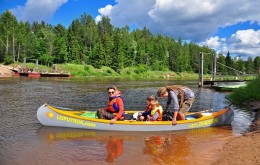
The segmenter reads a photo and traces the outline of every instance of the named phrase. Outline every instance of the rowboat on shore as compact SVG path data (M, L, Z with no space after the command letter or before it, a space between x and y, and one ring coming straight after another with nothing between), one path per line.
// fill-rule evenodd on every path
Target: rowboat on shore
M204 111L192 113L186 115L186 120L177 121L177 125L173 126L171 121L143 121L129 120L117 121L111 125L109 120L96 118L95 112L91 111L84 111L74 110L66 108L55 107L47 104L43 104L37 111L37 117L39 121L42 125L49 126L64 127L97 130L125 131L170 131L190 129L200 128L213 126L228 125L232 122L234 115L233 111L231 110L229 106L216 112L212 112ZM133 115L137 113L137 111L126 111L126 115Z
M16 75L31 77L40 77L40 73L38 72L17 72L20 73Z

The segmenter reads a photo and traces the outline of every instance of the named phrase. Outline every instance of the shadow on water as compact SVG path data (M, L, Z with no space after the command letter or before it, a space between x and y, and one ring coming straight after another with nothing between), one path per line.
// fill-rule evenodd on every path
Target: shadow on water
M0 164L65 164L112 164L110 163L122 164L204 164L214 158L214 154L221 148L229 138L247 132L252 121L252 113L245 108L232 106L235 116L231 126L227 126L172 132L125 132L97 131L49 127L41 126L36 117L36 111L42 104L47 103L57 106L78 109L96 110L101 107L105 107L107 100L106 88L112 84L117 86L123 94L126 109L143 110L146 106L145 98L149 95L155 95L158 87L175 84L182 84L188 86L196 92L197 96L191 111L196 111L210 109L217 111L230 104L224 97L229 93L221 92L217 92L209 88L197 88L197 81L191 81L151 80L112 79L110 78L33 78L15 77L17 78L0 79L0 149ZM158 99L163 107L167 104L165 99Z

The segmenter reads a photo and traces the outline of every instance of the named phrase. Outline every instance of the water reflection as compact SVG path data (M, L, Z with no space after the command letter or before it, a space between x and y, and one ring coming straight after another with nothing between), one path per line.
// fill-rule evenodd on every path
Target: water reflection
M114 163L116 159L122 155L123 151L123 139L119 137L113 136L115 137L111 136L110 136L106 146L107 154L106 162L110 163Z
M227 127L207 128L186 131L168 132L127 132L105 131L97 131L52 127L42 127L37 133L38 138L45 147L40 149L42 153L62 155L63 155L66 150L66 155L71 154L73 155L66 158L66 163L70 164L80 162L73 157L74 156L79 159L78 154L81 154L80 160L89 161L91 160L92 164L116 163L129 165L132 164L193 164L194 161L198 164L214 159L214 155L232 135L231 126ZM49 157L45 157L48 160L52 162L54 158ZM198 155L205 154L203 158ZM56 159L55 162L60 163Z
M190 146L189 142L186 137L180 134L169 134L171 135L159 136L152 136L145 139L145 143L144 154L147 154L152 156L153 161L157 164L162 164L166 163L166 164L170 163L183 164L188 164L184 158L190 155L191 149L188 147Z
M224 97L229 93L217 92L208 88L197 88L197 81L148 80L128 80L107 78L39 78L17 77L19 78L0 79L0 152L0 164L74 164L72 165L85 164L148 164L147 162L154 164L204 164L213 158L217 150L225 144L226 139L233 136L248 131L250 125L252 120L252 114L246 109L239 107L231 106L235 113L235 117L231 126L199 129L183 131L169 132L151 132L147 133L100 131L92 131L88 130L42 127L36 117L36 112L40 105L47 103L53 105L76 109L81 109L96 110L100 107L106 106L107 99L106 88L109 84L114 84L122 91L125 103L126 109L143 110L146 105L146 97L156 93L158 87L167 85L180 84L188 86L197 92L197 98L192 107L191 111L195 111L209 109L218 110L223 108L230 103ZM162 106L165 107L167 100L159 99Z

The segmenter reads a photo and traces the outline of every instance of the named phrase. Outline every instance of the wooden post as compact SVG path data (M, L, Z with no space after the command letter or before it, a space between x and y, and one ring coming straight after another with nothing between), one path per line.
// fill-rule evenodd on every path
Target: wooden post
M212 67L212 81L215 81L216 73L216 54L213 54Z
M203 54L201 51L200 53L199 56L200 54L199 59L199 87L203 87Z

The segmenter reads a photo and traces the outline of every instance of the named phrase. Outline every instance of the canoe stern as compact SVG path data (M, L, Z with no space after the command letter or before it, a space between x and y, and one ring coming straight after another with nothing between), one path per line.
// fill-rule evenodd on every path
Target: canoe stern
M224 109L219 111L216 115L218 115L218 113L223 113L217 117L217 121L218 120L213 126L228 125L230 125L232 122L234 117L234 113L232 109L229 107L228 107Z

